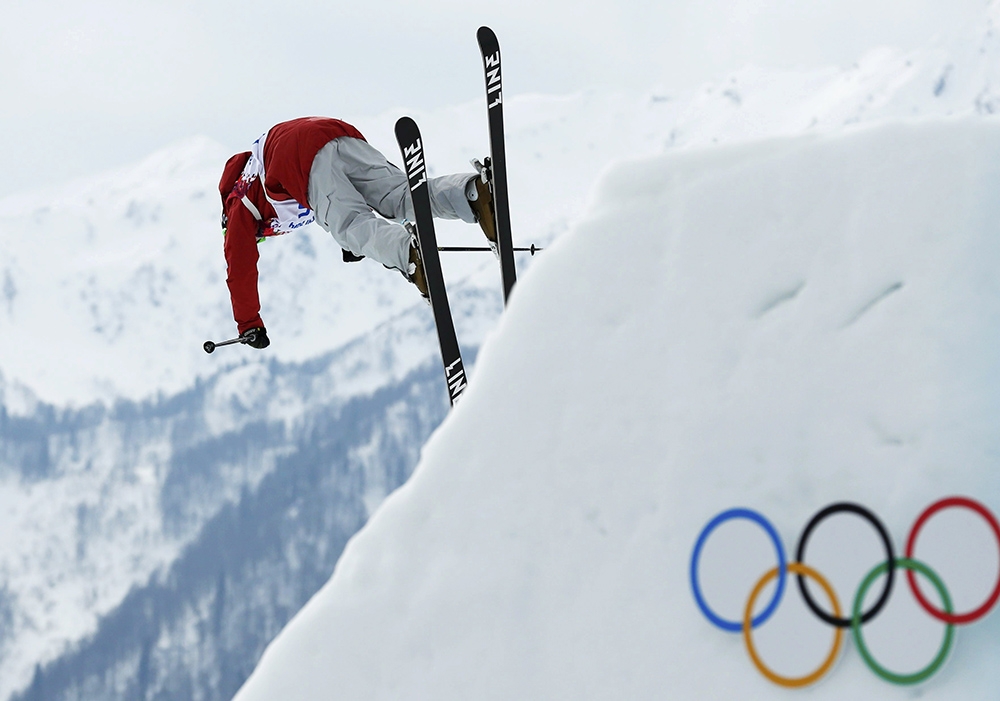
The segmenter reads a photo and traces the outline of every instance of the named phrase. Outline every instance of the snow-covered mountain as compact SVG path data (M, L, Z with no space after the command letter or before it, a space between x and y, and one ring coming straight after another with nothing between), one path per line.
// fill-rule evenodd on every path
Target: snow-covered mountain
M247 675L268 637L295 611L290 598L271 608L264 553L240 577L228 572L269 621L231 658L233 636L213 635L196 656L182 642L200 635L212 609L203 578L178 574L191 559L219 557L239 544L218 534L238 505L267 505L262 490L290 454L307 455L318 417L382 391L411 397L404 413L430 412L408 436L415 440L441 418L405 390L427 382L436 352L428 313L400 277L374 264L344 265L330 237L318 229L262 244L262 310L274 343L265 354L225 348L208 357L200 342L233 334L224 279L216 183L229 152L244 147L196 139L173 145L133 167L55 189L4 197L5 221L0 222L0 699L30 681L41 664L28 698L116 698L123 688L161 693L159 698L221 698ZM777 72L751 66L689 95L660 87L643 94L591 91L570 96L507 95L508 156L515 238L546 245L580 222L597 178L617 159L689 152L705 169L691 169L692 179L710 174L713 160L734 161L733 151L713 148L808 132L828 135L863 123L962 115L987 119L1000 105L1000 2L961 41L905 54L878 48L847 68ZM644 194L662 180L657 168L647 170L654 184L626 175L613 195L605 188L588 216L614 206L616 222L602 224L600 245L581 255L578 276L536 296L531 304L562 309L568 295L584 299L604 275L586 262L645 257L649 218L669 222L678 215L669 207L643 209ZM490 339L500 315L496 264L487 257L457 255L444 261L454 290L462 340L471 349ZM470 157L483 156L485 122L480 103L417 114L434 174L465 170ZM397 466L379 489L341 495L356 527L417 461L411 446L380 455ZM392 123L405 109L353 120L367 137L393 159ZM161 601L163 588L197 580L194 591L175 590L171 602L189 602L152 622L134 613ZM302 542L321 537L291 529L267 546L293 564ZM632 316L631 303L616 296L595 308L597 322ZM441 227L446 243L478 241L478 230L458 223ZM121 621L146 620L150 628L119 645ZM254 423L266 406L267 444L253 443ZM232 675L224 683L203 670L224 657ZM309 577L316 587L336 559L336 546ZM537 327L539 344L562 335L561 326ZM158 682L186 668L190 688ZM791 279L768 300L795 299ZM214 475L211 486L192 481L191 472ZM232 621L250 613L230 607ZM494 333L503 346L506 321Z
M163 567L106 606L108 597L88 602L67 601L62 610L81 609L77 629L67 631L63 619L50 620L47 630L20 633L25 652L40 657L39 642L55 643L87 633L86 640L34 674L29 687L16 698L35 700L66 698L113 701L126 698L229 699L244 680L265 646L331 573L345 543L386 494L407 479L426 437L443 417L447 406L436 365L427 363L400 380L385 382L377 391L342 402L327 402L322 389L343 369L345 358L335 356L300 365L277 367L254 381L300 394L304 410L292 427L247 410L245 425L207 437L201 424L222 384L238 378L221 378L162 405L131 408L111 424L125 432L143 432L162 425L186 439L167 443L174 450L164 482L145 489L157 497L153 512L163 514L165 535L151 528L147 540L185 544ZM103 546L100 518L108 515L102 503L91 507L94 550ZM89 559L85 553L66 567L64 589L70 584ZM243 464L259 468L240 479L231 473ZM118 588L127 587L136 573L125 569ZM45 621L47 612L21 605L38 620ZM279 409L280 400L259 403L266 410ZM109 570L94 573L101 581L114 579ZM8 668L22 661L12 654ZM195 529L197 538L182 538Z
M424 439L443 417L446 406L442 388L427 379L428 369L437 365L431 313L421 304L418 311L388 322L356 342L303 363L244 364L222 372L184 392L143 402L120 401L110 407L98 404L74 411L37 403L29 414L12 415L0 407L2 561L4 634L0 643L0 692L5 696L30 682L33 668L65 653L67 644L96 634L95 641L76 653L84 671L106 678L104 667L94 671L94 659L115 670L113 679L135 680L125 639L152 640L174 660L192 658L175 649L182 638L173 629L188 624L184 604L221 578L234 588L266 585L252 567L255 558L275 553L292 561L284 564L292 593L273 616L257 611L268 625L229 644L243 677L205 680L218 698L228 698L249 671L244 656L254 660L269 639L330 573L343 542L411 471ZM481 338L479 318L496 314L500 295L458 290L455 299L458 326L472 354ZM131 601L145 602L154 595L160 611L142 627L119 625ZM245 543L265 522L286 519L295 526L266 534L279 542L258 553ZM321 542L321 557L301 563L296 539ZM233 512L245 518L253 511L249 533L225 531ZM117 685L99 690L91 685L84 698L119 698ZM188 679L165 663L161 668L178 691ZM230 603L225 612L238 623L255 620ZM50 672L40 697L55 698ZM304 474L323 485L302 484L304 464L314 471ZM314 524L305 518L318 509L327 516ZM311 573L313 583L292 586L290 582ZM303 526L291 511L303 511Z

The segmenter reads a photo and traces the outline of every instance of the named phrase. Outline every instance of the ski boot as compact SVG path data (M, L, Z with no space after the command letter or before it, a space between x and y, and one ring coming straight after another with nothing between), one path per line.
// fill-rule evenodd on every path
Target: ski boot
M430 304L430 300L425 272L420 254L415 227L412 223L407 221L402 224L410 235L410 242L408 270L404 273L404 277L410 282L415 285L421 295L428 304Z
M495 217L493 201L489 186L490 168L490 158L485 158L485 164L476 159L471 160L480 176L470 180L466 188L466 195L472 210L489 243L491 250L499 257L497 245L497 236L495 228Z

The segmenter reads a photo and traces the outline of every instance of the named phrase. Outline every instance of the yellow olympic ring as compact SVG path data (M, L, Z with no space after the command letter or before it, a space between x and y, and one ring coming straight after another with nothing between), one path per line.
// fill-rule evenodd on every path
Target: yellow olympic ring
M835 662L842 644L843 628L835 627L833 648L821 666L807 676L797 678L783 677L770 670L759 657L752 641L752 622L754 605L757 597L769 581L778 576L778 568L776 567L765 574L757 583L749 597L743 619L743 636L751 659L759 671L768 679L778 685L789 688L803 687L813 683L826 674ZM786 568L789 573L802 575L816 580L826 593L832 605L836 617L842 616L839 602L832 587L827 580L814 569L801 563L789 563Z

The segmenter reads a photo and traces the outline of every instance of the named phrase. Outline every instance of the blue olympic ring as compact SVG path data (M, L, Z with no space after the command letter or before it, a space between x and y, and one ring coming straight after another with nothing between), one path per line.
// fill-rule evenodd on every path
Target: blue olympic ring
M698 565L702 549L712 531L726 521L738 518L744 518L755 522L765 530L773 543L778 557L778 581L772 600L764 611L752 619L751 627L755 628L763 623L772 615L779 605L784 592L787 576L786 557L782 542L775 529L767 519L757 512L746 508L733 508L719 514L706 525L697 539L692 556L690 567L690 580L696 602L703 614L717 627L730 632L741 632L743 628L743 620L732 621L727 620L714 613L703 598L698 580Z

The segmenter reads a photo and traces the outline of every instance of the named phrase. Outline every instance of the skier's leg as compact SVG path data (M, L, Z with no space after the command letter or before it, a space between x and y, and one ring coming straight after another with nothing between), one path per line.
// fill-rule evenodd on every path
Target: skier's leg
M433 216L444 219L459 219L468 223L476 223L476 217L472 209L468 198L469 190L468 186L480 176L474 173L459 173L429 179L429 191Z
M316 215L317 223L331 234L340 246L354 254L368 257L386 266L402 271L408 271L410 259L410 236L404 227L376 216L366 199L352 182L345 168L346 163L340 156L338 147L343 141L358 141L347 137L331 141L318 152L311 167L308 193L310 204Z
M339 153L347 176L369 205L383 216L395 220L414 219L405 175L401 170L387 161L382 153L363 140L346 137L337 140ZM430 178L428 183L433 217L444 219L459 219L471 223L475 222L476 218L469 203L467 187L476 176L473 172Z

